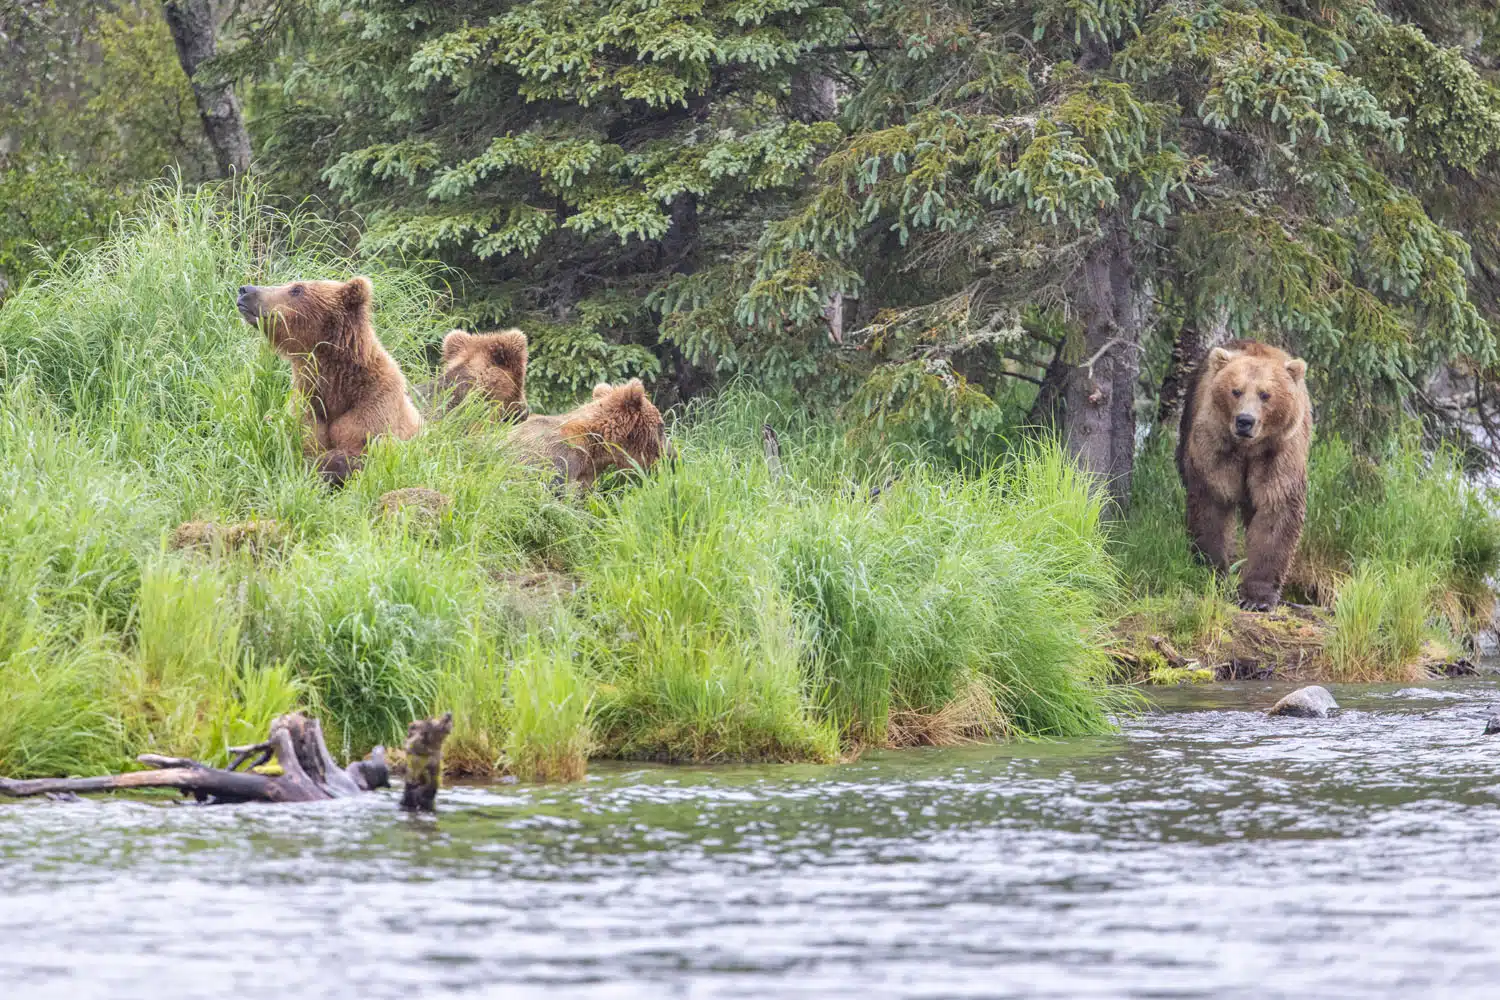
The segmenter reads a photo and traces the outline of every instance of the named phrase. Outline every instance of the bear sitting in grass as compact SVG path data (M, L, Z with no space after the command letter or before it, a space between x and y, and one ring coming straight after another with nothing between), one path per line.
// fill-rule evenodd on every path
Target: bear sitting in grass
M368 278L357 277L349 281L302 281L276 286L241 286L236 304L244 322L261 327L277 353L291 362L294 386L308 400L304 419L312 433L306 449L315 455L318 469L331 484L340 485L356 468L369 440L384 433L408 440L420 430L423 421L407 395L407 383L400 369L375 335L371 319L372 286Z
M639 378L617 386L602 384L595 387L590 401L565 414L550 416L531 416L511 432L510 440L528 462L550 463L572 484L587 489L606 471L633 467L649 470L668 448L662 415L647 397Z
M436 402L443 391L450 391L448 406L456 406L472 393L477 393L492 403L500 405L502 414L506 419L523 420L530 414L525 397L525 382L528 359L528 342L524 333L515 329L485 334L470 334L460 330L452 330L443 340L443 370L440 377L419 387L418 394L429 404Z
M1176 456L1179 472L1186 489L1188 528L1199 556L1220 571L1227 572L1233 560L1236 538L1235 510L1245 522L1247 563L1241 575L1240 604L1249 610L1266 611L1276 606L1303 527L1306 512L1307 464L1312 431L1312 410L1305 379L1307 363L1269 345L1242 339L1209 353L1189 388L1183 411Z

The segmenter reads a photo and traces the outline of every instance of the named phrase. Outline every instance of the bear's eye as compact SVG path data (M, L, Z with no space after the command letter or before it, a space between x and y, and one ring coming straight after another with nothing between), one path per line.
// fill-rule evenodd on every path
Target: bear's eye
M289 294L293 297L300 297L304 291L304 286L297 284L292 286Z
M1243 390L1237 388L1232 390L1232 396L1235 398L1240 398L1243 394Z
M1270 393L1267 391L1260 391L1258 395L1261 401L1268 401L1270 397Z

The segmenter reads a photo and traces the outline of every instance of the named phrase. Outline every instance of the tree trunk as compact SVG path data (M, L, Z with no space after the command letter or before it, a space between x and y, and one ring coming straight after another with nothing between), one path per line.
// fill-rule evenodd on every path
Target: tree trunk
M790 85L789 113L794 119L808 123L834 120L838 113L837 89L833 78L808 70L799 70L793 74Z
M1209 350L1226 342L1229 338L1227 316L1222 313L1208 324L1206 331L1195 320L1185 323L1174 344L1171 360L1158 394L1158 426L1165 429L1174 426L1180 419L1190 380L1195 374L1200 363Z
M1095 476L1107 491L1111 502L1105 516L1112 520L1123 516L1128 507L1135 446L1134 391L1140 368L1140 344L1144 314L1144 297L1136 279L1127 227L1122 217L1106 221L1103 240L1089 253L1083 264L1082 315L1085 326L1083 358L1068 371L1062 390L1064 441L1081 467Z
M192 87L206 136L214 152L220 175L227 178L248 172L251 158L251 146L239 103L229 82L214 78L212 74L198 75L202 64L217 53L217 20L212 0L164 0L163 13L175 44L180 64Z

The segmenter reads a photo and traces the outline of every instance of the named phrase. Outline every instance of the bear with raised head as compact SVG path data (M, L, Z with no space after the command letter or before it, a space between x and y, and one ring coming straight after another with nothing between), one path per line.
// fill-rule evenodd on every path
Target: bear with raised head
M332 485L340 485L358 466L369 440L385 434L408 440L421 429L422 420L407 394L407 383L400 369L375 335L371 318L372 285L367 277L357 277L349 281L300 281L274 286L241 286L236 305L245 322L263 329L274 350L291 363L294 387L308 400L304 420L311 433L305 447L314 457L320 472Z
M655 464L668 449L662 415L647 397L639 378L616 386L600 383L593 391L590 401L565 414L550 416L532 415L511 432L510 441L529 462L550 462L570 483L588 489L600 475L610 470L637 467L645 471Z
M443 340L443 369L438 378L420 387L418 392L428 404L434 402L444 390L451 390L447 405L456 406L474 392L500 406L505 419L522 420L530 414L525 397L525 382L528 359L528 343L525 334L513 329L487 334L470 334L460 330L452 330Z
M1306 513L1307 463L1312 431L1312 409L1306 385L1306 363L1272 346L1240 339L1210 351L1190 384L1182 414L1176 458L1186 493L1188 529L1200 558L1226 573L1234 559L1237 510L1246 531L1246 557L1239 590L1241 607L1262 612L1275 608L1302 531Z

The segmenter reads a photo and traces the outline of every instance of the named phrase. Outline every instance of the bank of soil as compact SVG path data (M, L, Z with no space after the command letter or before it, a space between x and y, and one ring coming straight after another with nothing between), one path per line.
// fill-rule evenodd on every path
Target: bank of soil
M1115 645L1109 650L1121 680L1129 683L1163 685L1243 680L1332 681L1339 679L1328 652L1334 631L1330 611L1316 605L1284 604L1269 613L1223 609L1196 622L1190 630L1172 629L1161 613L1138 612L1126 615L1117 625ZM1475 674L1474 665L1456 650L1436 641L1425 642L1417 659L1406 665L1404 681Z

